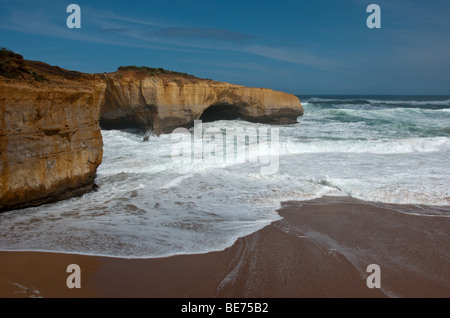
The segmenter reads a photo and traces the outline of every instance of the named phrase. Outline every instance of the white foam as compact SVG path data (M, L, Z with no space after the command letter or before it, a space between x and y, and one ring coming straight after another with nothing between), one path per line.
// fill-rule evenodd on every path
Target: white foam
M338 152L343 153L351 153L396 154L400 154L420 152L434 152L438 151L443 147L448 147L450 144L450 139L445 137L434 137L432 138L414 138L394 140L338 140L328 141L324 140L308 142L296 142L288 141L280 145L281 154L295 154L318 153L334 153Z
M376 202L439 205L449 205L450 170L448 166L450 155L450 138L442 136L425 137L418 133L405 132L396 119L407 117L403 110L382 111L355 109L341 110L350 115L389 119L386 124L370 127L364 122L342 122L329 115L331 110L311 109L298 124L286 126L270 126L239 121L222 121L204 124L204 129L215 127L223 130L230 128L279 128L279 153L268 144L259 146L257 155L279 155L279 171L272 175L262 175L260 161L250 161L256 154L236 153L237 162L220 162L206 156L201 162L175 163L171 156L171 135L151 136L148 142L142 142L142 136L128 132L102 131L104 143L104 159L98 170L96 182L100 186L95 192L53 204L0 214L1 250L39 250L132 258L144 258L207 252L227 248L240 237L258 230L280 218L275 211L284 200L307 200L329 195L348 196ZM410 112L408 119L414 128L447 127L445 116L436 116L428 111ZM422 215L439 214L427 212ZM447 217L445 210L440 215Z
M429 105L440 106L438 105L446 106L450 106L450 99L446 100L432 100L426 101L406 100L375 100L369 99L368 101L373 104L384 104L399 105L403 104L404 105L411 105L424 106Z
M392 100L370 99L366 99L363 97L359 98L338 99L332 98L309 98L307 102L318 103L322 102L325 103L331 103L335 102L339 105L346 102L350 103L355 104L357 103L361 105L366 104L374 104L397 105L408 105L425 106L429 105L438 106L450 106L450 99L444 100L427 100L423 101L411 100Z

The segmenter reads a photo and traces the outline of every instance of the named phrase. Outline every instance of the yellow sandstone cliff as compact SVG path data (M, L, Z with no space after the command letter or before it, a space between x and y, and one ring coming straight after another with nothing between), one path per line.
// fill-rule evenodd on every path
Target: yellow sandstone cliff
M104 95L105 84L99 77L82 75L77 73L72 74L52 75L51 72L60 73L58 69L37 62L35 66L48 69L38 73L46 76L36 77L37 69L26 64L25 72L19 72L15 78L0 77L0 211L36 205L64 199L93 190L96 171L102 159L102 139L99 123L99 108Z
M101 122L102 128L137 128L150 129L156 134L169 133L178 127L188 127L192 125L194 120L199 119L206 121L221 119L233 119L240 118L248 121L273 124L291 124L297 122L297 118L303 114L303 108L298 98L294 95L263 88L251 88L227 83L168 74L164 74L157 76L149 76L139 71L122 71L103 75L107 86L104 103L101 108Z
M250 121L277 124L295 123L298 116L304 114L299 99L293 95L262 88L251 88L203 79L184 74L162 70L157 74L149 74L149 69L125 69L109 74L86 74L66 70L40 62L22 60L22 56L2 48L0 56L0 211L33 206L64 199L91 191L95 187L94 180L97 168L102 161L102 139L100 127L112 129L129 127L151 130L156 134L167 133L178 127L189 127L197 118L205 121L241 118Z

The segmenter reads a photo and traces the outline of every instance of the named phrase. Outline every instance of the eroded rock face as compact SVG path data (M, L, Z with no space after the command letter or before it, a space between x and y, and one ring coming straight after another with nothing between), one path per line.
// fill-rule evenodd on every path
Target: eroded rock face
M195 79L188 79L170 76L154 76L150 77L138 72L121 72L103 75L107 86L104 103L101 108L100 120L102 128L110 129L123 128L133 128L152 129L154 134L169 133L178 127L190 127L195 119L202 119L206 121L217 119L230 119L239 118L254 122L277 124L289 124L297 122L297 118L303 114L303 108L298 98L294 95L263 88L252 88L209 80Z
M99 124L99 109L104 93L105 84L101 79L75 80L62 79L58 81L50 80L38 82L0 78L0 211L31 206L64 199L93 190L96 170L102 159L102 139Z
M299 99L293 95L261 88L251 88L208 80L199 79L188 75L159 69L159 75L155 76L139 71L121 71L107 74L95 75L66 70L40 62L24 60L21 55L2 49L0 53L0 141L0 211L28 207L65 199L91 191L95 187L94 180L97 168L102 160L102 139L99 122L105 128L133 128L152 129L154 134L169 133L177 127L190 127L195 119L209 120L242 118L251 121L278 124L295 123L298 116L304 114Z

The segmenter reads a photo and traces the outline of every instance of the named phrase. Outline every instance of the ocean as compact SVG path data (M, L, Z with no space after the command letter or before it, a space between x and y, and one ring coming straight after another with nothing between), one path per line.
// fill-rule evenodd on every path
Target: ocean
M43 206L0 213L0 251L45 251L129 258L149 258L216 251L231 246L238 238L256 231L281 218L276 211L287 200L308 200L325 196L348 196L378 204L397 203L395 212L413 214L425 217L450 217L450 96L299 96L305 112L295 125L275 126L232 120L198 123L189 134L184 130L177 134L151 135L148 141L143 141L144 135L137 131L123 131L103 130L104 156L96 176L97 190L79 197Z

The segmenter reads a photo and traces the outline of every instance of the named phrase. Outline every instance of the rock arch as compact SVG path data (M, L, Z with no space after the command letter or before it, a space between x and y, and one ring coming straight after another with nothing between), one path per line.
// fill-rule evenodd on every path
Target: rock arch
M220 120L232 120L237 119L242 117L241 108L235 105L229 104L219 103L221 104L213 104L205 109L198 119L202 120L204 122L210 122Z

